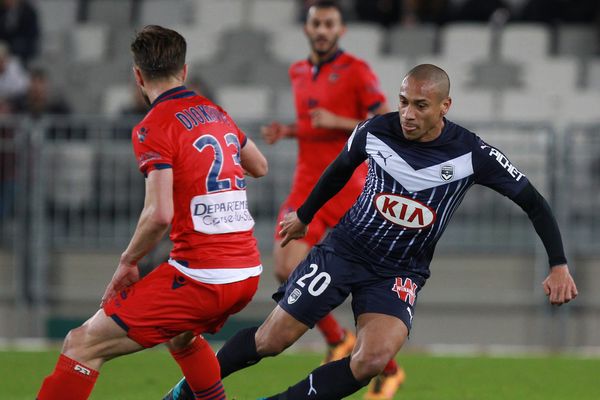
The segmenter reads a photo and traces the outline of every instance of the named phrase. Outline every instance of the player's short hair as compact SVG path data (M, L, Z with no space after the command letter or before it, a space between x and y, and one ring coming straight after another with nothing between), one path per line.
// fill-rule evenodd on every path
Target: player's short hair
M334 0L316 0L308 7L306 17L305 15L305 20L309 19L308 18L308 13L310 9L314 7L318 9L333 8L337 10L341 16L341 20L342 24L345 24L345 15L344 11L338 2Z
M435 65L431 64L420 64L411 69L404 77L411 77L417 80L424 81L430 81L438 85L440 90L441 96L443 98L449 97L450 87L450 80L448 74L441 68Z
M161 80L172 76L183 69L185 63L186 49L187 45L185 39L176 31L156 25L147 25L140 31L136 35L131 44L131 50L133 57L134 64L139 68L146 79L153 80Z

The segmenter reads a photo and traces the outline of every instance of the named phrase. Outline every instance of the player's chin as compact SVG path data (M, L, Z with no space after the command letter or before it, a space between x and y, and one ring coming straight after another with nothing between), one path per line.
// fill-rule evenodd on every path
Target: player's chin
M323 56L327 54L332 50L333 46L329 41L315 41L317 42L313 42L313 49L319 56Z

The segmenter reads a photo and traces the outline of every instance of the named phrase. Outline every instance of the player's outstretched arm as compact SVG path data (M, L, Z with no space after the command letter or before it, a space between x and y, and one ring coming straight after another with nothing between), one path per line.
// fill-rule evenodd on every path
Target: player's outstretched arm
M556 305L561 305L572 300L578 295L578 291L574 281L571 275L567 264L563 264L552 267L549 274L542 284L545 292L548 297L551 304Z
M350 132L361 122L361 120L347 117L333 113L324 108L313 108L310 112L312 126L316 128L341 129ZM390 111L389 106L384 102L371 112L368 114L375 115L383 114Z
M106 289L102 299L102 304L124 288L139 280L139 271L137 265L138 261L151 251L167 231L173 217L173 195L172 191L173 181L172 168L158 170L154 170L150 172L146 181L146 190L144 207L132 238L127 248L123 253L116 271Z
M531 183L528 184L513 200L526 212L532 223L546 250L551 268L548 276L542 283L544 291L549 298L550 303L556 305L560 305L568 302L574 299L578 293L574 280L570 274L564 253L563 245L559 228L551 209L544 197L539 193Z
M260 130L261 135L264 141L268 144L274 144L278 141L283 138L296 136L296 125L294 124L287 125L276 121L272 121L269 125L262 126Z
M266 175L268 171L268 164L266 159L262 153L257 147L255 143L251 140L247 138L247 142L241 150L240 158L242 167L247 174L255 178L258 178Z

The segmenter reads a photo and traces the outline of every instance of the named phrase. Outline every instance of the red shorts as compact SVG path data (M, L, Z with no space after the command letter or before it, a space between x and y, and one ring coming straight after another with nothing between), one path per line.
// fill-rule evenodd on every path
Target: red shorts
M163 263L145 277L121 292L104 305L105 313L126 330L129 337L142 346L148 348L164 342L186 331L192 331L196 334L218 332L229 316L240 311L250 302L258 287L259 277L252 277L242 281L226 284L207 284L191 279L167 263Z
M300 240L306 243L311 247L319 243L324 236L328 228L335 226L340 219L354 203L362 190L364 180L353 180L319 210L314 217L310 224L306 236ZM297 210L303 203L312 189L312 187L308 188L293 188L292 191L280 208L275 229L275 240L281 240L279 233L280 228L279 224L287 213Z

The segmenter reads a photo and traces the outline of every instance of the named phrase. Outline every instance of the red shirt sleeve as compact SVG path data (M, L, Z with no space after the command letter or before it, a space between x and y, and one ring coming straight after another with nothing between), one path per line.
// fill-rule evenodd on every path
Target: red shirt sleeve
M173 161L173 145L168 130L150 122L143 121L134 128L132 134L132 142L135 156L138 163L138 167L143 174L147 176L153 169L159 169L172 168Z
M358 61L356 68L356 80L359 97L362 107L370 111L375 110L380 105L384 103L386 99L381 89L378 78L368 65L364 62Z

